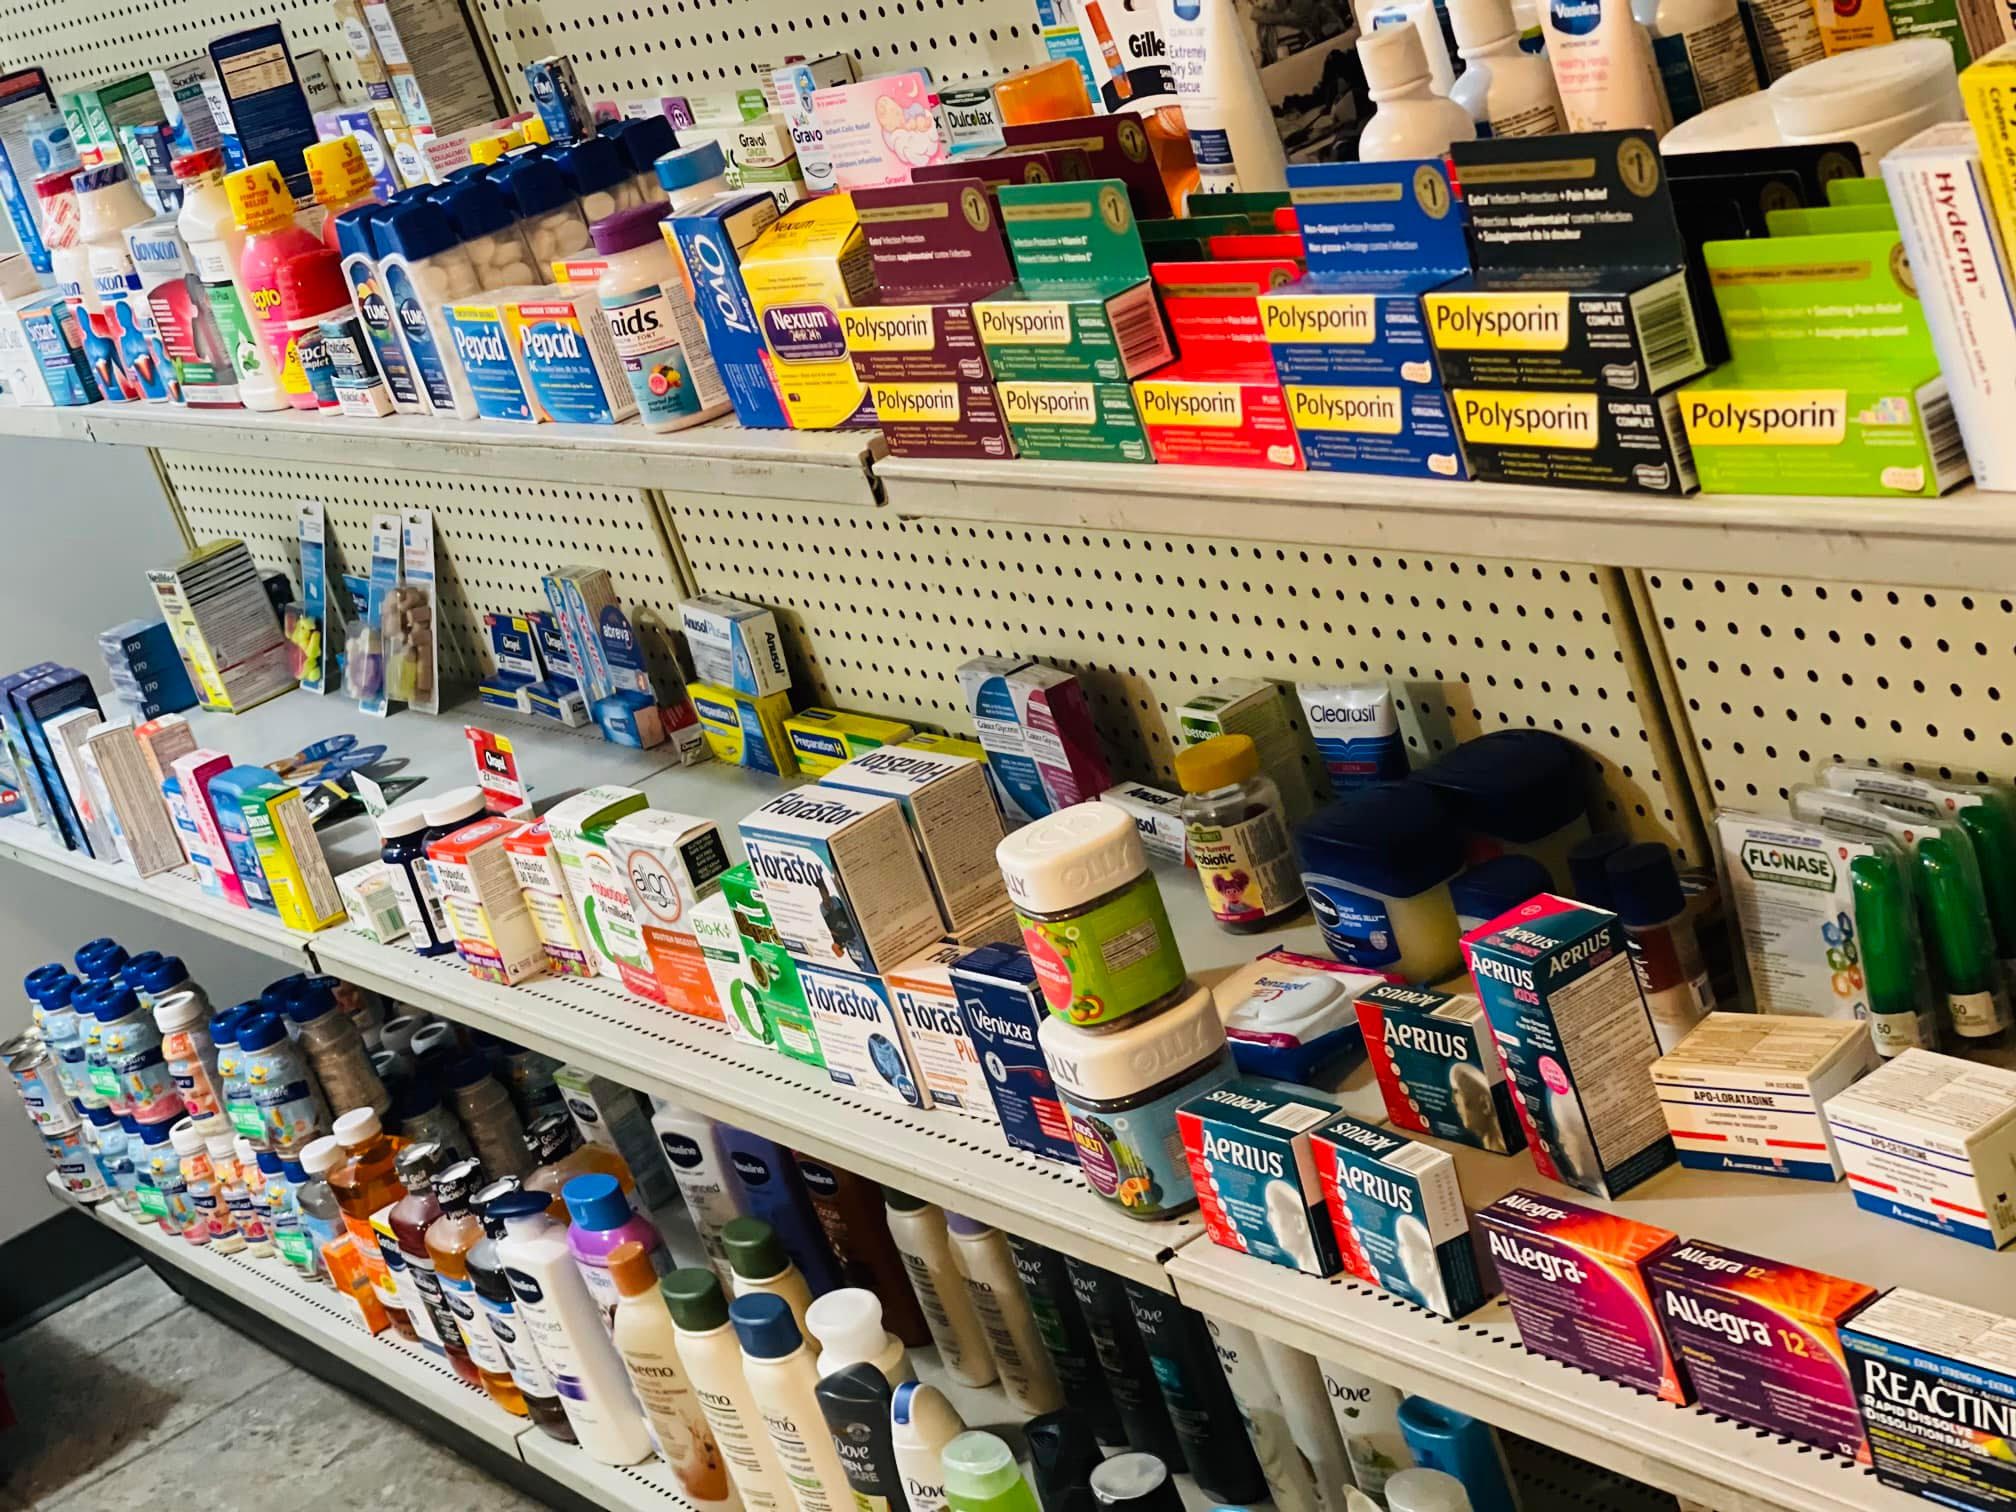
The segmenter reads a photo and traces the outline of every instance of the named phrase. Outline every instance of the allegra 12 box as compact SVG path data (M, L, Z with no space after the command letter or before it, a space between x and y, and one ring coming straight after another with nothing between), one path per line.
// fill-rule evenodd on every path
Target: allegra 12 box
M1665 1229L1526 1190L1514 1190L1476 1214L1523 1344L1533 1351L1682 1405L1689 1400L1688 1387L1661 1323L1648 1280L1648 1267L1680 1243L1677 1235Z
M2016 1461L2009 1450L2016 1439L2016 1320L1900 1287L1867 1306L1840 1329L1873 1464L1882 1484L1917 1494L1932 1503L1984 1512L2016 1506Z
M1462 1317L1483 1304L1488 1289L1474 1249L1471 1229L1452 1156L1344 1114L1317 1128L1312 1140L1319 1176L1345 1271L1448 1318Z

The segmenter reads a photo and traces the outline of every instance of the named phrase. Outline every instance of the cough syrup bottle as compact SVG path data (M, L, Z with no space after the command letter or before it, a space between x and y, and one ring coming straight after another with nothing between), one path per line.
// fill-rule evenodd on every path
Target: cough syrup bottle
M265 354L279 374L280 389L290 407L299 410L315 410L317 402L290 336L279 284L279 270L292 258L323 249L321 240L296 221L296 203L274 163L268 161L232 173L224 180L234 223L246 235L239 265L239 280L249 317Z
M239 398L246 410L271 412L288 407L279 385L278 368L269 360L251 318L238 276L246 239L232 213L221 149L210 149L185 156L175 163L175 175L184 195L176 226L188 246L212 316L236 374Z

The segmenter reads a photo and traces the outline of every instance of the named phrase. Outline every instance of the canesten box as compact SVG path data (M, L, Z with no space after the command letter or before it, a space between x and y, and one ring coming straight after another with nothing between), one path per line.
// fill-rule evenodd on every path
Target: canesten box
M1386 983L1367 990L1354 1001L1357 1017L1390 1120L1397 1126L1502 1154L1524 1148L1525 1137L1483 1007L1474 996L1447 994L1425 987Z
M1283 390L1287 412L1308 469L1461 479L1467 476L1463 453L1457 442L1445 394L1438 388L1406 385L1377 387L1290 383Z
M1134 384L1136 405L1157 463L1215 465L1300 470L1303 461L1280 385L1269 366L1227 367L1207 359L1181 360Z
M1447 1154L1344 1114L1317 1128L1311 1142L1344 1270L1445 1317L1462 1317L1483 1303L1487 1290L1474 1248L1454 1160Z
M1898 1288L1865 1307L1840 1330L1876 1475L1886 1485L1913 1493L1939 1505L1982 1510L2016 1507L2016 1466L2008 1452L2016 1435L2016 1320L1921 1293Z
M911 828L937 900L944 929L955 936L999 914L1009 905L994 852L1003 830L981 761L966 756L896 746L870 751L840 765L821 779L829 786L883 795L897 800Z
M1177 1124L1207 1230L1215 1243L1312 1275L1332 1275L1340 1268L1334 1230L1327 1218L1311 1131L1337 1115L1336 1103L1322 1093L1243 1076L1186 1101L1177 1111Z
M1448 396L1471 475L1480 481L1628 490L1666 494L1694 493L1698 483L1675 393L1654 398L1601 396L1589 393L1450 388Z
M1647 1269L1679 1243L1678 1236L1662 1228L1528 1191L1514 1190L1475 1215L1524 1344L1533 1351L1680 1405L1689 1401L1688 1386L1659 1319Z
M1070 1127L1036 1034L1048 1014L1026 951L1015 945L996 944L981 947L953 961L950 975L962 1018L977 1055L1008 1145L1075 1167L1079 1160Z
M716 891L729 863L721 835L712 820L648 809L621 817L607 830L606 841L627 881L634 913L651 966L656 991L644 994L663 1005L694 1016L719 1021L723 1018L691 921L691 913L701 899Z
M1653 1064L1652 1074L1682 1166L1708 1170L1734 1170L1828 1182L1839 1180L1844 1172L1822 1108L1827 1101L1878 1065L1878 1055L1866 1024L1858 1020L1718 1012L1705 1017L1676 1047Z
M1915 382L1888 385L1873 375L1836 382L1819 372L1808 378L1778 377L1732 365L1684 387L1677 394L1680 415L1703 489L1716 493L1811 494L1936 497L1969 477L1969 452L1962 439L1946 376L1929 370Z
M1877 1294L1870 1286L1699 1241L1685 1241L1646 1266L1666 1335L1702 1406L1737 1421L1867 1463L1869 1455L1839 1330L1842 1325Z
M860 754L909 739L914 732L911 726L899 721L815 707L798 711L784 719L784 729L799 771L805 776L822 777Z
M796 766L782 721L790 712L790 696L787 691L756 697L717 685L695 681L687 686L706 743L717 760L779 776L795 776Z
M493 818L477 821L429 843L427 853L436 888L455 938L457 952L475 977L511 985L544 971L545 952L525 905L504 841L522 827L517 821Z
M1137 412L1132 387L1127 382L1002 381L996 385L1002 411L1018 455L1029 458L1111 462L1148 463L1155 459Z
M948 939L937 942L884 973L915 1066L930 1106L950 1108L990 1120L996 1117L992 1094L974 1043L961 1016L950 974L951 965L967 953L967 947Z
M575 922L579 911L571 899L568 884L548 822L542 819L506 838L505 847L547 959L548 972L558 975L594 976L597 971Z
M2016 1166L2016 1072L1914 1048L1905 1050L1825 1104L1824 1111L1858 1207L1994 1250L2016 1238L2016 1197L2007 1176Z
M799 977L829 1077L837 1085L918 1108L930 1107L929 1093L912 1056L891 990L879 977L859 975L832 965L812 965L800 960Z
M980 381L894 381L872 377L867 384L879 426L894 456L1005 458L1015 456L1014 442L1002 413L999 396L991 383Z

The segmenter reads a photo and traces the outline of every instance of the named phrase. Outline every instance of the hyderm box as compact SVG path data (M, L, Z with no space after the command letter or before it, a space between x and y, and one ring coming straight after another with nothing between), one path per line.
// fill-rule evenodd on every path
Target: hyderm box
M1399 1127L1503 1154L1524 1148L1525 1137L1483 1007L1476 998L1396 983L1383 983L1358 996L1354 1006L1368 1054L1391 1121Z
M1346 1115L1339 1115L1314 1131L1313 1142L1317 1167L1344 1271L1448 1318L1462 1317L1482 1305L1488 1290L1475 1250L1454 1160L1446 1153Z
M1338 1114L1334 1100L1322 1093L1255 1078L1239 1077L1184 1102L1176 1112L1177 1127L1199 1198L1200 1214L1214 1243L1312 1275L1331 1276L1339 1267L1336 1233L1327 1218L1312 1131Z
M1843 1325L1840 1332L1873 1467L1882 1483L1948 1507L2001 1510L2016 1505L2016 1468L2008 1449L2016 1435L2016 1320L1900 1287L1870 1304Z

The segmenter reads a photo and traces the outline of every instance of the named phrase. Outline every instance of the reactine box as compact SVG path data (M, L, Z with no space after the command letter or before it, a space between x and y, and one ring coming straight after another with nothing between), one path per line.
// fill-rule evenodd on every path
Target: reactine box
M2001 1509L2016 1506L2016 1461L2009 1449L2016 1436L2016 1320L1918 1292L1896 1289L1866 1307L1840 1329L1876 1475L1885 1484L1952 1508Z
M1312 1139L1317 1167L1345 1271L1445 1317L1461 1317L1481 1306L1488 1292L1475 1250L1454 1161L1450 1155L1344 1114L1317 1128Z
M1525 1136L1486 1017L1476 997L1452 995L1421 987L1386 982L1358 996L1354 1005L1367 1051L1391 1121L1399 1127L1503 1154L1525 1148Z

